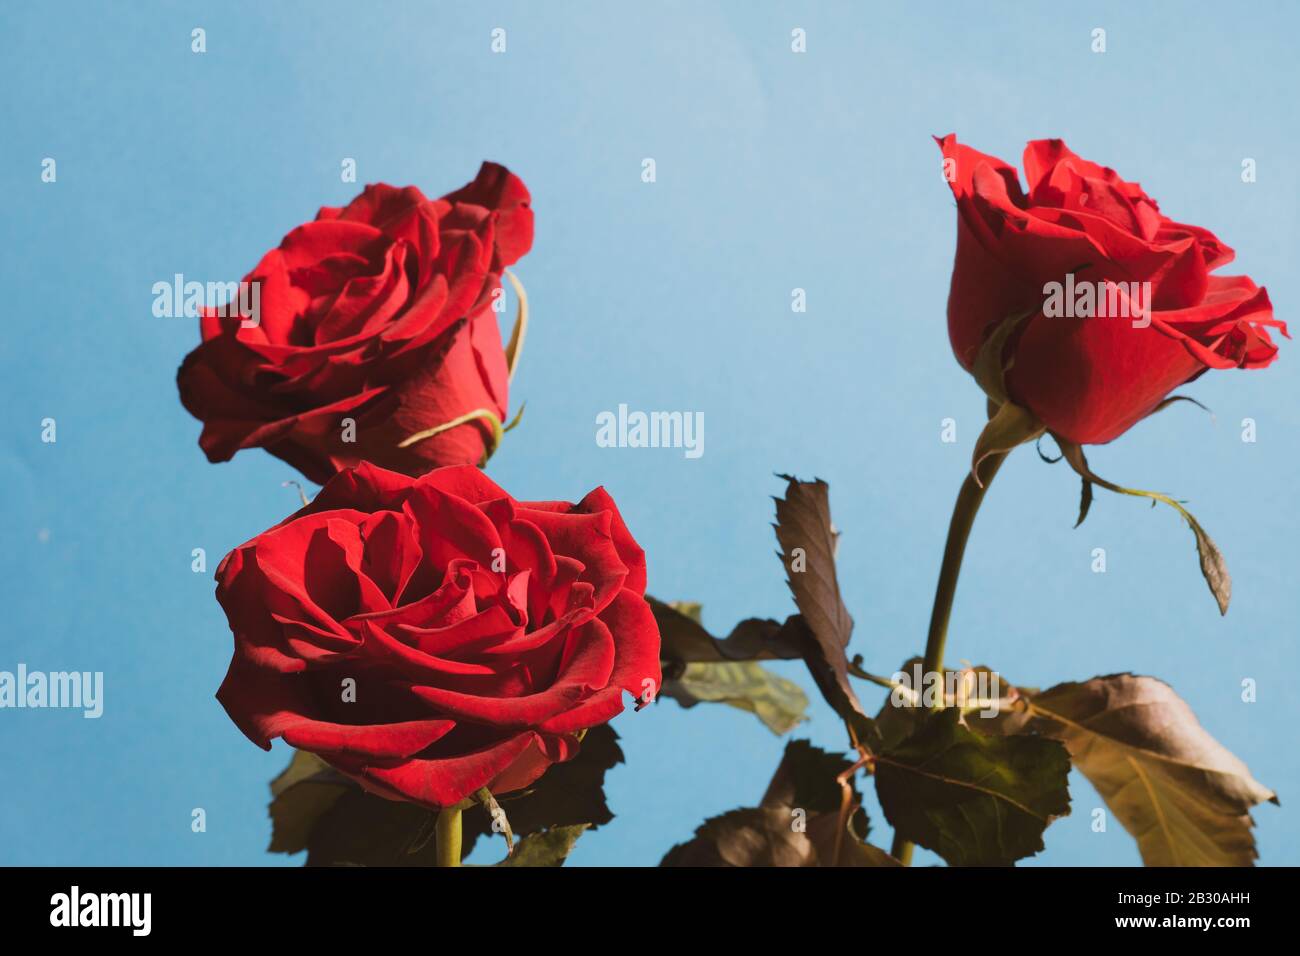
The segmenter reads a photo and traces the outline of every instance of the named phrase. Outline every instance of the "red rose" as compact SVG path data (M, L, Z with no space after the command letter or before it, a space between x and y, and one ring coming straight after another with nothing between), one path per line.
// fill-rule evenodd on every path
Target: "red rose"
M1152 411L1174 389L1211 368L1254 368L1269 365L1277 351L1265 326L1286 327L1274 318L1267 293L1249 278L1210 275L1214 269L1231 261L1234 252L1207 230L1169 220L1137 184L1125 182L1113 171L1077 157L1059 139L1029 142L1023 157L1029 192L1022 190L1014 167L958 143L951 134L938 141L958 207L958 241L948 306L949 336L958 361L970 372L989 334L1000 323L1029 313L1004 344L1005 387L1010 401L1030 411L1050 431L1077 444L1110 442ZM1116 317L1063 317L1044 314L1046 285L1068 281L1123 289L1149 282L1148 314L1135 322Z
M480 418L400 449L402 440L483 408L506 420L508 371L492 301L504 270L530 249L534 226L529 194L522 181L499 165L484 163L474 183L432 202L415 187L369 186L345 208L322 207L315 221L296 228L244 280L257 285L260 302L256 325L206 309L200 324L204 342L186 357L177 375L182 402L205 425L199 443L212 462L228 460L241 448L264 447L320 484L341 468L367 460L414 476L442 464L479 463L491 449L493 426Z
M648 701L660 687L659 632L645 595L646 561L609 496L599 487L580 502L517 502L473 466L442 467L416 479L363 464L334 477L309 506L228 554L217 571L218 595L235 637L235 653L217 697L242 732L266 750L274 737L316 754L375 793L432 807L451 806L485 786L498 794L529 786L549 765L577 755L581 730L606 722L622 710L624 691Z

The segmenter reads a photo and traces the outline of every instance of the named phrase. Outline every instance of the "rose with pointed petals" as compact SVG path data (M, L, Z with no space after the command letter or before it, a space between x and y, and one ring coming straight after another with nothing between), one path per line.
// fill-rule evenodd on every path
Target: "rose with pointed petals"
M1233 259L1233 251L1206 229L1169 220L1137 184L1127 182L1112 170L1075 156L1060 139L1029 142L1023 157L1028 190L1022 189L1015 168L961 144L951 135L938 140L958 208L958 239L948 306L949 336L958 361L970 372L991 331L1005 320L1027 315L1004 344L1005 389L1011 401L1029 410L1050 431L1077 444L1110 442L1153 411L1171 391L1212 368L1256 368L1271 364L1277 352L1266 327L1286 327L1274 318L1266 291L1247 277L1210 274ZM1150 283L1150 324L1144 328L1115 317L1068 318L1043 315L1047 283L1064 283L1070 273L1078 283Z
M577 755L581 730L604 723L623 710L625 692L645 702L660 688L659 632L645 597L646 561L609 495L599 487L577 503L516 501L472 465L439 468L417 479L364 464L333 477L309 506L228 554L217 571L217 595L235 635L235 655L217 696L236 726L266 750L274 737L318 755L374 793L431 807L448 807L486 787L496 794L531 785L549 765Z
M365 460L415 476L442 464L479 463L491 449L492 425L479 418L399 449L402 440L483 408L506 420L508 371L493 303L504 270L529 250L534 235L530 196L522 181L498 164L484 163L474 182L438 200L429 200L416 187L369 186L345 208L322 208L314 221L294 229L244 280L257 286L259 299L256 323L209 308L200 320L203 343L186 357L177 375L182 403L204 425L199 444L211 461L226 461L242 448L263 447L320 484L342 468Z

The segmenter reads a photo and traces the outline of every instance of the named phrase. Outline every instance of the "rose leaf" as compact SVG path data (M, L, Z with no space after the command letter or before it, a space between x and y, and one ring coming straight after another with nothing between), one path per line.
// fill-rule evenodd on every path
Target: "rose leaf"
M1253 778L1245 764L1210 735L1198 722L1190 707L1166 683L1151 677L1115 674L1077 683L1064 683L1028 697L1031 719L1026 730L1063 741L1078 769L1093 784L1117 818L1135 838L1144 863L1149 866L1250 866L1257 857L1249 809L1263 801L1278 802L1275 794Z
M824 481L802 482L790 476L781 476L788 482L785 497L776 500L776 535L781 548L780 556L787 575L787 584L801 613L803 628L803 656L819 689L832 708L849 724L859 741L869 733L870 720L849 682L846 649L852 633L853 621L842 599L836 575L835 556L839 534L831 523L828 486ZM786 622L794 634L796 620Z
M907 840L932 850L952 865L1010 865L1043 849L1042 833L1052 820L1069 812L1068 776L1070 761L1066 749L1055 741L1032 736L986 736L963 725L959 708L951 707L937 711L921 709L914 733L878 755L875 776L878 796L887 820Z

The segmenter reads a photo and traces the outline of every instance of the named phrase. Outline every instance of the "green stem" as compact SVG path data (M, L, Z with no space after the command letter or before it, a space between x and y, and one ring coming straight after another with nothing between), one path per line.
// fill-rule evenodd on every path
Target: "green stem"
M977 484L972 475L968 473L962 485L952 514L932 610L923 664L923 676L933 673L943 674L943 661L949 621L966 544L977 513L987 489L1006 457L1006 451L989 455L980 465L981 484ZM905 865L910 865L914 845L895 832L891 853Z
M461 866L462 844L462 806L443 808L438 815L436 823L436 866L441 867Z

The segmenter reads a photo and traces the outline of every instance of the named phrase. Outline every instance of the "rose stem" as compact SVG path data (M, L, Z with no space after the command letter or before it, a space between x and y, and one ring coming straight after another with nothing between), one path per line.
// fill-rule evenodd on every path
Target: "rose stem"
M462 840L462 808L458 805L445 808L439 812L436 823L436 866L447 867L461 866Z
M958 495L951 518L930 620L923 665L922 680L932 673L942 674L943 660L948 627L959 574L968 537L985 493L1006 456L1006 452L990 454L980 465L981 487L970 473L966 475ZM910 865L914 846L896 832L890 853L905 865Z

